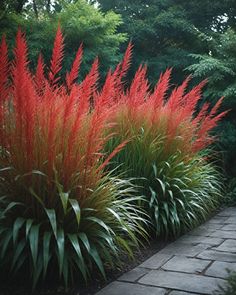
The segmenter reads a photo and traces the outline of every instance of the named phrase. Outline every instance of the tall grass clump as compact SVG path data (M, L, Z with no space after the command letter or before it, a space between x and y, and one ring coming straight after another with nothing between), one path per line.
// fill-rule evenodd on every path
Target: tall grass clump
M188 90L190 76L179 86L173 89L170 85L171 70L169 68L161 77L152 92L146 76L146 66L140 66L129 88L125 90L122 83L122 78L128 69L131 52L131 46L129 46L123 61L113 72L108 74L104 89L108 92L105 86L109 84L109 92L105 105L115 109L115 113L110 120L115 125L116 135L105 145L108 151L125 140L130 140L122 151L116 155L110 167L119 166L119 170L129 177L135 177L141 193L145 196L146 202L139 204L146 208L147 213L151 216L153 227L157 235L175 236L191 228L206 218L216 208L221 197L221 177L212 164L207 163L206 148L216 139L211 136L211 131L225 114L218 111L222 101L222 98L212 108L206 103L198 110L202 89L206 82L204 81L192 89Z
M80 276L86 281L95 267L105 277L104 264L113 265L119 258L120 253L127 253L132 256L132 248L138 246L139 241L138 237L146 235L141 225L144 220L142 211L134 204L141 198L135 197L130 182L112 176L104 171L108 163L122 148L126 142L122 141L107 154L103 153L105 146L112 136L114 125L107 122L114 109L102 107L105 95L96 96L98 76L98 60L95 60L89 73L80 84L75 84L82 57L82 47L78 51L71 70L66 76L64 84L59 75L62 65L64 43L62 31L58 27L50 67L46 68L40 54L36 73L30 73L27 55L27 46L24 34L19 30L17 34L13 61L9 61L6 41L3 36L0 48L0 211L0 271L8 276L23 274L30 280L33 286L47 278L56 277L68 284Z

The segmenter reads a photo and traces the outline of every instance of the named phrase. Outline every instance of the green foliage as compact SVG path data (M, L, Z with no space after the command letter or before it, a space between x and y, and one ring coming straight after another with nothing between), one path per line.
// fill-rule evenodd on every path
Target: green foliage
M74 49L79 47L80 43L82 42L85 49L84 60L84 72L85 74L95 57L99 56L102 73L106 71L109 63L110 68L115 65L119 60L120 56L118 53L119 46L127 39L126 34L117 32L118 27L122 24L121 16L112 12L103 13L92 6L87 4L85 0L79 0L74 3L66 5L61 12L56 15L61 24L66 37L66 51L69 59L64 61L67 66L72 62ZM68 66L64 67L68 69Z
M223 4L220 0L214 1L214 7L212 7L212 1L208 0L203 2L176 0L145 1L141 0L136 1L116 0L99 0L102 9L105 11L113 10L122 15L124 25L120 27L120 31L127 33L134 43L135 49L133 70L141 63L144 62L148 64L150 81L153 82L159 73L169 67L174 66L174 81L178 82L183 79L183 69L190 65L194 62L193 58L188 54L195 53L203 54L208 52L208 44L207 40L218 31L224 31L226 28L235 26L235 9L234 0L225 1ZM223 17L225 14L229 18Z
M225 120L219 124L219 125L215 130L214 134L215 133L217 137L217 141L215 145L215 148L219 154L221 156L224 170L226 171L229 177L235 177L236 175L236 159L235 155L236 137L236 122L233 117L232 119L232 114L229 114L228 120Z
M204 156L200 154L213 140L210 133L224 113L216 114L220 102L213 107L210 113L207 112L208 105L204 105L197 113L196 108L201 96L201 90L204 83L198 85L186 93L188 79L170 93L168 92L170 74L169 70L161 76L155 87L154 92L150 91L146 77L146 69L139 68L129 89L119 95L119 90L112 91L108 103L112 105L111 97L116 103L114 110L115 116L111 116L111 122L115 127L115 136L107 144L106 148L109 153L118 145L127 140L128 142L122 150L115 156L112 167L119 166L120 171L127 177L135 178L141 194L145 196L146 203L141 204L152 219L152 224L157 235L170 236L176 236L206 219L213 210L217 208L221 193L221 178L217 171L203 160ZM112 83L109 75L106 85L116 85L116 81Z
M216 170L209 164L205 163L199 156L189 160L184 159L180 152L169 157L167 161L162 162L160 161L153 165L153 178L146 180L151 193L145 194L149 199L149 211L151 215L158 235L175 236L185 232L204 221L218 206L221 195L220 177Z
M0 36L5 33L11 47L13 46L13 42L19 25L26 33L30 51L31 68L35 68L38 55L41 51L46 62L49 63L52 49L52 42L59 22L60 23L66 40L65 57L63 64L63 72L69 69L72 63L76 49L83 43L84 51L84 59L81 74L83 78L89 69L89 67L96 56L99 56L102 76L107 71L108 65L112 67L118 62L120 57L119 50L119 46L127 39L126 34L117 32L118 27L122 24L121 17L113 12L103 13L88 3L84 0L79 0L74 3L61 2L63 3L59 12L55 12L50 14L42 14L37 20L34 15L30 13L22 14L16 14L12 12L5 13L0 20Z
M168 154L165 150L165 139L161 138L157 138L150 143L150 134L144 131L145 136L140 135L132 139L121 152L117 155L112 163L115 166L120 164L119 169L128 177L136 178L136 183L139 188L140 194L144 195L146 202L138 203L144 207L148 215L151 217L153 229L158 236L170 237L177 236L189 230L205 220L219 205L222 201L222 183L221 176L214 167L206 162L199 156L187 157L184 151L179 151L173 147Z
M230 206L235 206L236 204L236 178L231 178L233 179L228 179L228 183L226 199L226 204Z
M191 55L197 62L188 67L187 70L192 73L194 77L202 79L204 78L208 78L209 84L205 94L208 99L213 97L217 99L222 96L226 97L225 101L226 107L234 108L234 112L236 109L235 97L236 95L236 85L235 81L236 73L236 33L232 30L227 30L224 34L216 35L214 39L209 40L209 50L208 54L202 55Z
M137 233L145 238L145 233L140 224L144 221L144 214L133 204L142 200L138 197L131 197L134 193L130 183L116 178L112 178L108 175L100 180L95 187L82 202L78 201L73 188L69 191L65 191L63 187L58 181L55 173L55 180L49 185L50 190L44 192L50 199L50 206L43 196L37 193L34 187L28 187L24 185L29 177L33 177L35 183L43 187L47 187L48 177L39 171L34 171L30 174L24 175L16 175L14 169L10 167L1 170L0 225L0 234L1 238L0 249L1 270L3 270L12 276L24 273L26 278L32 280L33 288L38 281L42 281L53 272L58 279L62 277L66 285L81 276L86 280L90 277L92 269L96 266L105 278L104 263L113 267L117 263L122 252L127 253L132 257L132 248L138 246Z
M192 75L199 79L208 78L209 83L205 93L205 100L211 103L212 101L224 96L225 98L223 105L223 109L231 109L226 119L216 130L216 134L219 134L219 143L216 148L224 153L224 164L229 175L236 175L235 163L236 163L235 151L236 137L235 117L236 111L236 85L235 81L236 73L236 34L234 30L229 30L224 33L216 36L209 40L209 53L204 55L192 55L195 59L197 61L186 69L194 74Z
M219 290L213 294L218 295L235 295L236 293L236 272L232 272L234 273L229 273L229 275L227 279L227 285L225 286L220 286Z

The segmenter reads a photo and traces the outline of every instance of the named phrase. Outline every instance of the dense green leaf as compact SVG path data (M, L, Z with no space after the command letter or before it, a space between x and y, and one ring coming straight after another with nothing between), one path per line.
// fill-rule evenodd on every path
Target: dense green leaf
M32 258L35 271L38 266L37 265L37 264L39 249L39 231L40 225L32 225L29 234L29 242Z

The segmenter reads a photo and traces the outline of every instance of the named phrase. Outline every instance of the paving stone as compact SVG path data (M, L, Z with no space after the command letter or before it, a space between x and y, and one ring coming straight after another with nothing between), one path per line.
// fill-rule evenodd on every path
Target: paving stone
M236 231L236 224L228 224L224 225L221 229L221 230L226 231Z
M217 230L210 234L211 237L214 237L226 239L236 239L236 231L234 232L219 230Z
M196 295L194 294L200 295L196 293L194 293L190 292L192 293L180 291L172 291L168 294L171 295Z
M119 277L118 280L131 282L135 282L136 281L144 275L148 273L150 270L150 269L138 267L135 268Z
M173 255L172 253L170 254L161 254L159 251L158 253L154 255L140 265L139 266L139 267L153 269L157 269L159 268L170 259Z
M219 213L218 212L217 216L227 216L236 215L236 207L229 207L223 210Z
M118 280L110 284L95 294L100 295L163 295L167 294L172 295L188 295L213 294L214 290L218 289L219 284L223 285L228 274L226 270L236 271L236 207L231 207L225 209L208 221L173 243L169 245L134 269L121 276ZM208 267L204 275L201 273Z
M166 290L162 288L152 287L148 286L144 286L136 284L120 282L115 281L107 286L96 294L97 295L164 295L166 294Z
M212 245L213 246L217 246L221 244L224 240L219 238L207 237L196 236L190 235L185 235L178 239L179 243L180 242L191 244L201 243L206 244Z
M159 270L152 270L152 271L140 279L139 283L150 285L167 288L180 290L183 291L193 292L203 294L212 294L217 288L218 290L218 285L223 285L225 282L225 280L193 274L187 274L175 272L171 272Z
M236 240L235 240L227 239L229 240L225 240L220 246L216 247L214 247L215 250L220 251L228 252L232 253L236 253Z
M229 274L230 273L226 270L228 269L230 271L236 271L236 263L232 263L217 261L215 261L207 270L205 273L206 275L216 277L223 278L227 278Z
M215 228L213 229L200 227L198 228L197 228L188 233L190 235L202 236L207 237L211 235L216 229Z
M180 242L179 243L178 240L176 242L172 243L163 249L159 252L160 254L179 255L190 257L194 257L195 256L201 252L209 247L209 245L201 244L191 246L188 244Z
M224 252L213 250L206 250L202 252L196 257L203 259L209 260L213 260L227 262L236 262L236 254L235 254Z
M217 230L222 228L223 224L215 223L209 223L209 221L206 222L200 226L199 225L198 229L203 229L212 231L210 230Z
M216 216L212 218L207 222L210 224L224 224L228 218L227 216L223 217L224 216Z
M179 272L194 273L200 273L212 262L210 261L192 258L187 258L183 256L175 256L162 266L162 269L167 270Z
M236 213L235 216L231 217L228 218L225 222L225 223L230 224L230 223L235 224L236 224Z

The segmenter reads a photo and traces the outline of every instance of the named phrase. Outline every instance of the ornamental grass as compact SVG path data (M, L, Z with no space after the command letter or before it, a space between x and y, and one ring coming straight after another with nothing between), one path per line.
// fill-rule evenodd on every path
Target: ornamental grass
M90 71L80 84L76 84L82 56L82 46L78 51L71 69L63 81L60 76L64 51L63 35L59 26L56 36L50 65L47 69L40 54L36 73L29 71L29 62L27 56L27 45L24 33L19 29L16 38L13 61L9 61L6 41L3 36L0 51L0 185L1 189L0 204L0 271L11 276L24 274L33 287L46 278L53 276L67 285L81 277L86 281L95 268L105 277L104 265L114 267L124 253L132 257L134 248L139 247L139 238L147 237L142 225L146 218L135 202L141 198L133 194L134 187L128 181L112 176L103 170L109 162L122 148L126 142L122 142L109 153L104 154L104 147L113 135L113 125L107 123L107 118L112 115L113 110L102 107L102 96L91 104L93 96L97 89L98 71L98 59L94 61Z

